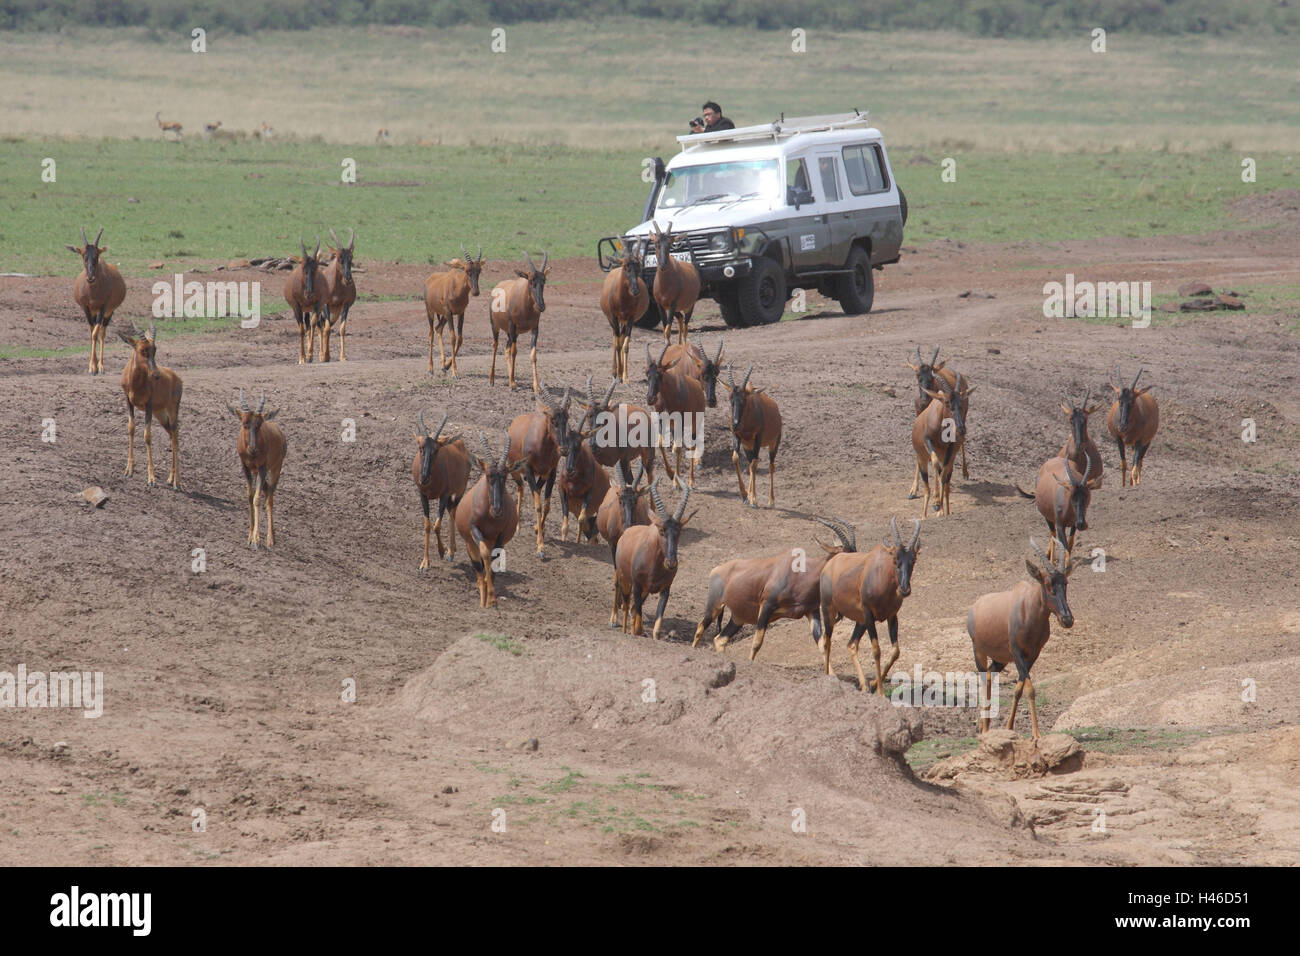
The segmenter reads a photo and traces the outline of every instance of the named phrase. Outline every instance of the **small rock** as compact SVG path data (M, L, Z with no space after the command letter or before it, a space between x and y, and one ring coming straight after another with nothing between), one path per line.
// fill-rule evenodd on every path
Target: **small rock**
M1210 311L1219 308L1218 302L1211 298L1198 298L1181 302L1180 309L1185 312L1194 311Z
M1215 301L1221 306L1230 310L1244 310L1244 304L1239 298L1229 295L1218 295Z
M1174 302L1163 303L1159 308L1163 312L1172 313L1176 313L1180 311L1179 304Z
M1198 281L1184 283L1184 284L1178 287L1178 295L1184 297L1195 297L1213 295L1213 290L1208 284Z
M1001 354L1000 349L991 347L987 348L988 354L992 354L996 355Z
M451 785L447 785L443 787L441 792L444 794L452 794L458 792L458 787Z
M56 795L63 795L67 793L67 789L63 787L53 787L48 789L48 793Z
M141 201L134 197L129 197L126 201L130 204L137 204Z
M892 386L885 386L882 390L885 395L892 398L898 397L896 391Z
M69 748L69 744L65 741L57 741L52 748L56 753L65 753Z
M91 486L84 489L82 493L84 500L97 508L101 508L109 497L100 486Z
M164 263L161 261L156 261L148 264L147 268L152 269L161 269L164 267Z

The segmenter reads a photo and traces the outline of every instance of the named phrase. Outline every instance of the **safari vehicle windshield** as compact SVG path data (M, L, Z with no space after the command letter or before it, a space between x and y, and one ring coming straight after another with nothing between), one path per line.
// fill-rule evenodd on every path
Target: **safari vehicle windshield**
M721 162L683 167L669 171L659 203L660 209L672 209L713 202L719 203L744 198L776 198L779 194L779 172L777 159Z

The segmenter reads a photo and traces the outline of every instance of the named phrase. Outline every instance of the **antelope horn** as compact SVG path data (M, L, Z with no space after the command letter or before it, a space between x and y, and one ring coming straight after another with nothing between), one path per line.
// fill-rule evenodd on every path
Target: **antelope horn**
M613 469L613 477L620 490L626 489L628 486L622 476L622 469L616 465Z
M1115 373L1115 383L1122 391L1123 387L1123 382L1120 367L1117 365Z
M538 272L529 253L525 249L524 253L531 272Z
M645 343L646 356L648 365L652 365L655 364L652 355L651 355L648 343Z
M1031 545L1037 554L1044 567L1049 571L1054 571L1055 567L1049 559L1046 554L1038 545L1034 538L1030 535L1030 541Z
M547 388L539 375L538 381L539 387L537 394L538 399L552 412L557 409L551 397Z
M847 533L851 550L856 551L856 534L852 524L842 517L836 515L836 520L839 521Z
M1130 389L1136 388L1137 382L1141 375L1144 370L1144 367L1140 367L1138 372L1134 379Z
M567 412L570 406L573 395L573 390L566 385L564 398L561 406L561 410Z
M546 271L549 257L549 254L544 249L543 254L543 261L542 266L540 271L544 272Z
M90 244L87 238L85 228L84 226L81 226L81 235L83 242L83 247Z
M305 249L305 243L302 234L300 234L300 245L302 256L304 260L308 257Z
M1071 557L1064 547L1059 549L1060 557L1059 571L1062 573L1066 573Z
M656 364L662 365L665 356L667 351L670 346L666 343L662 351Z
M341 245L335 232L331 226L329 230L330 235L333 240L335 249L341 246Z
M495 457L494 451L493 453L482 430L478 430L478 435L481 448L483 452L483 461L492 461Z
M692 492L688 485L678 476L676 482L683 491L683 495L673 516L674 520L680 521L683 515Z
M932 357L929 364L933 366L936 360L940 350L940 346L936 346L933 352Z
M507 429L506 434L505 444L500 458L499 467L504 470L507 465L508 456L510 444L509 433Z
M266 400L265 392L263 388L256 413L261 414L265 406Z
M919 345L915 347L915 353L916 364L919 366L923 364L923 361L920 350Z
M903 547L901 537L898 529L896 516L891 516L890 526L895 542L896 547L901 550Z
M156 333L154 323L151 318L149 325L147 336L148 340L151 342L155 341Z
M663 504L658 491L658 486L659 478L656 477L650 488L651 497L657 513L662 521L666 522L668 518L668 513Z
M636 488L640 481L644 476L644 463L642 459L638 457L632 472L632 487ZM618 471L617 467L615 470Z
M448 415L444 413L437 429L431 439L436 442L440 435L448 419ZM429 437L426 429L425 437ZM421 424L423 428L423 422L421 417Z
M734 390L735 384L733 370L733 365L729 362L728 369L728 377L730 385Z
M462 258L466 260L471 260L472 258L468 254L462 241L461 244Z
M98 231L94 244L97 247L105 227L101 225Z
M317 236L316 241L315 249L313 253L313 258L318 258L320 249L320 238Z
M349 242L346 248L350 251L354 248L355 236L354 229L350 227L349 230Z
M611 378L611 381L608 387L601 405L602 410L607 409L618 381L616 378Z
M1085 397L1082 403L1081 407L1086 410L1090 397L1090 388L1085 391Z
M747 387L755 364L751 361L749 368L741 385L742 392Z
M478 247L477 263L481 263L483 259L481 244Z
M239 400L242 411L246 412L250 411L244 397L244 391L242 387L240 387L240 395Z
M720 334L719 345L713 364L717 365L720 360L723 350L724 336Z
M417 417L420 436L427 439L430 437L427 428L424 423L422 410L420 410Z
M597 404L594 395L592 387L593 375L588 375L586 382L586 390L590 408L595 408Z
M1085 452L1085 465L1082 477L1079 483L1080 485L1085 484L1091 469L1091 458L1089 453Z
M836 522L818 516L814 516L814 520L828 527L839 539L844 550L848 551L851 550L848 539L843 530Z
M907 550L914 551L918 542L921 529L921 523L919 519L913 518L914 529L912 537L908 545Z

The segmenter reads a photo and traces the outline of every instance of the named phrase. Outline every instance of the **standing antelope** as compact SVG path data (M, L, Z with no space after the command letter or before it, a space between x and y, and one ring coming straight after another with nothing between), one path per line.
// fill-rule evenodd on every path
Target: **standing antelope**
M1090 389L1076 406L1064 401L1061 405L1061 410L1069 417L1071 436L1058 452L1058 456L1068 459L1094 488L1102 487L1103 463L1099 450L1088 433L1088 417L1100 407L1100 403L1089 405Z
M349 241L346 246L342 245L331 227L333 261L319 273L321 291L319 309L324 319L320 331L322 342L322 362L330 361L330 334L335 327L339 329L340 361L346 361L346 325L350 309L355 302L357 293L352 273L355 238L354 231L349 228Z
M716 651L721 652L744 625L751 624L756 628L749 659L754 660L762 646L767 628L775 620L809 618L813 641L819 643L823 632L820 620L820 581L823 567L831 555L852 550L852 530L845 531L847 524L815 518L833 531L841 543L836 547L817 541L825 553L809 561L804 554L797 563L793 551L787 550L768 557L732 560L713 568L710 573L704 614L697 627L691 647L697 646L709 627L717 624L718 632L713 641ZM722 614L729 610L732 617L724 629L722 625Z
M641 463L648 481L653 480L654 464L653 424L648 412L640 406L623 403L611 405L610 401L618 380L613 377L602 400L598 401L592 388L592 376L588 376L586 387L589 402L584 405L595 433L591 445L592 454L601 465L615 468L621 475L623 482L631 481L631 462L636 461Z
M94 242L87 241L84 225L81 230L83 247L66 245L67 249L79 255L83 261L83 269L74 282L74 300L84 313L90 329L91 339L90 374L95 375L103 371L103 346L107 328L116 310L124 301L126 289L121 273L114 265L100 261L100 256L109 247L97 245L104 229L102 225Z
M733 461L742 499L752 507L757 508L755 484L760 450L766 447L769 457L769 505L774 507L774 489L775 459L782 437L782 418L776 402L761 389L750 388L749 382L754 366L751 362L742 384L736 385L732 366L728 366L729 384L724 384L730 393L731 415L731 427L733 435ZM749 486L746 490L740 467L741 453L745 456L749 473Z
M179 490L179 431L178 416L182 390L182 380L172 369L156 365L155 329L151 321L147 334L139 339L120 329L118 334L133 351L123 371L121 382L126 398L128 414L128 456L125 475L130 476L134 471L135 409L141 409L144 414L144 437L147 461L147 484L151 486L156 483L151 440L151 424L155 417L169 435L171 442L171 460L167 482L175 489Z
M216 123L211 123L205 124L205 133L208 137L212 137L222 127L222 123L219 119Z
M687 340L689 323L700 292L701 278L694 264L673 259L670 254L673 239L671 222L666 231L661 232L653 221L650 226L656 250L657 264L652 294L664 315L664 336L666 341L670 340L674 322L678 322L678 342L684 344Z
M958 451L965 441L966 427L964 414L967 396L975 390L959 374L956 384L950 385L941 376L935 379L940 389L926 391L931 400L928 406L913 422L912 441L916 458L916 478L925 485L922 519L927 518L932 497L929 473L932 467L935 474L934 510L950 515L950 489L952 472Z
M664 358L669 347L666 343L658 360L653 359L647 343L646 356L647 403L661 416L666 412L673 433L671 443L675 451L676 467L670 466L663 442L662 428L657 421L653 430L670 480L675 480L680 471L684 445L692 446L689 456L689 483L693 488L695 464L701 447L703 418L706 402L703 387L697 379L674 368L682 361L681 357L666 363Z
M700 367L699 377L705 391L706 403L709 408L715 408L717 404L716 390L724 344L723 336L720 335L717 350L713 359L709 358L705 349L702 337L699 338L698 351L698 363Z
M1033 498L1052 535L1047 554L1050 559L1058 542L1067 554L1071 554L1077 531L1087 530L1086 512L1090 503L1091 491L1099 485L1100 478L1086 480L1083 476L1091 469L1092 459L1086 456L1083 466L1077 469L1066 457L1060 456L1049 459L1041 466L1037 478L1035 493L1031 495L1016 486L1020 495L1026 498Z
M285 284L284 295L294 314L300 336L300 353L299 364L306 364L314 358L316 324L319 320L319 313L323 284L320 279L319 260L320 242L318 238L312 255L307 254L302 236L300 236L301 259L291 272ZM308 341L310 337L310 352L308 352Z
M449 369L454 377L458 375L456 359L463 342L463 324L469 298L480 294L479 280L483 262L482 248L479 246L477 259L469 255L462 242L462 257L445 263L452 269L448 272L431 274L425 283L425 301L429 330L428 372L433 373L433 346L436 332L441 363L444 372ZM451 339L450 360L444 347L444 328L455 319L450 329Z
M460 436L439 439L448 417L445 413L433 436L428 433L421 410L418 416L419 431L415 436L417 450L412 463L412 477L419 493L424 517L424 550L420 570L429 568L430 499L437 500L437 517L432 526L441 559L450 560L454 557L457 508L465 492L469 470L468 452ZM449 547L444 551L441 533L443 517L448 508L452 514L449 530Z
M920 415L928 406L931 400L927 392L938 390L940 386L936 384L936 379L942 379L950 388L956 388L960 374L946 366L946 362L936 362L939 350L937 345L928 364L923 359L918 345L915 352L916 365L909 362L904 364L915 372L918 389L918 394L914 401L914 410L916 415ZM962 479L969 479L965 443L961 444ZM910 500L916 498L921 473L917 471L914 476L914 482L908 496ZM961 411L964 419L968 412L968 403L963 399Z
M182 138L182 126L179 122L167 121L162 121L160 111L156 111L155 117L157 124L164 135L169 132L174 133L178 140Z
M658 521L649 525L638 525L625 529L619 539L615 555L615 592L614 615L623 608L623 632L627 633L630 613L633 635L643 636L643 604L648 595L660 594L652 635L658 641L671 586L678 568L678 544L681 531L691 518L682 518L692 491L678 478L676 482L682 490L682 497L675 512L669 514L658 493L658 478L651 486L650 491Z
M868 683L858 658L858 647L864 630L870 638L876 667L875 692L885 697L883 683L898 656L898 613L911 588L911 576L919 549L920 521L913 518L913 535L905 546L898 531L897 519L891 517L892 546L888 539L865 554L858 553L851 526L844 522L849 538L849 545L843 552L829 556L822 570L820 582L821 615L823 632L821 648L826 675L833 674L830 659L833 630L837 619L842 616L856 623L848 644L862 692L868 691ZM875 622L887 620L892 648L891 657L883 669Z
M1000 673L1007 664L1015 664L1019 676L1006 729L1014 729L1016 711L1023 691L1027 690L1034 740L1040 737L1034 690L1030 670L1050 636L1050 617L1054 614L1062 627L1070 629L1075 621L1067 601L1067 584L1073 565L1063 549L1055 565L1031 537L1030 542L1042 565L1027 560L1026 565L1031 581L1022 581L1009 590L984 595L977 599L967 615L966 628L972 642L977 673L984 674L984 703L992 699L991 673ZM989 730L991 717L981 716L977 721L978 733Z
M597 511L610 489L610 480L604 468L598 463L586 441L593 433L579 429L567 429L559 433L560 460L558 474L562 520L559 540L566 541L570 513L577 518L577 541L581 541L583 534L591 542L597 535ZM581 425L585 427L591 417L589 412Z
M504 488L508 476L523 467L523 461L508 465L509 439L498 460L491 450L484 435L480 430L479 439L483 457L476 459L482 475L456 510L455 523L466 545L469 558L476 574L481 608L495 607L496 599L493 576L493 565L498 551L512 538L517 528L519 511Z
M490 316L493 338L493 354L488 383L494 386L496 358L500 335L504 332L507 338L506 351L509 388L514 389L518 335L531 331L530 360L532 365L534 393L540 390L537 363L537 345L541 314L545 311L544 292L548 272L548 255L543 251L543 262L540 269L535 266L529 254L525 251L529 271L517 270L517 278L501 281L493 290L490 306Z
M1149 394L1151 387L1137 388L1137 382L1144 369L1140 367L1131 385L1125 387L1118 366L1112 390L1118 393L1107 418L1107 428L1117 444L1120 456L1122 485L1129 484L1136 486L1140 483L1143 460L1157 431L1159 423L1159 409L1155 397ZM1127 446L1133 448L1133 466L1131 475L1128 471L1125 450Z
M643 278L643 245L639 242L626 247L621 260L610 258L606 262L610 269L602 286L600 306L610 325L613 336L613 376L628 382L627 360L633 323L645 313L649 302L649 293Z
M624 481L619 469L614 469L614 483L607 492L597 511L596 528L609 544L612 559L616 557L616 549L619 538L626 529L638 525L648 525L651 521L647 499L649 486L639 487L645 470L639 460L634 467L631 482ZM612 614L610 626L615 626L617 622Z
M562 403L557 406L543 387L536 394L536 400L543 408L516 417L509 426L507 453L517 489L518 511L522 515L522 492L525 479L533 494L537 554L544 559L544 529L558 468L560 435L567 431L569 409L573 393L567 387ZM522 470L523 478L518 475L517 470Z
M271 421L278 413L278 409L264 414L266 399L264 390L255 412L248 408L241 387L240 392L240 411L227 403L226 407L241 423L237 448L248 490L249 522L248 544L256 550L260 545L260 527L257 503L258 495L264 497L267 523L266 548L274 546L273 503L287 447L287 441L281 428Z

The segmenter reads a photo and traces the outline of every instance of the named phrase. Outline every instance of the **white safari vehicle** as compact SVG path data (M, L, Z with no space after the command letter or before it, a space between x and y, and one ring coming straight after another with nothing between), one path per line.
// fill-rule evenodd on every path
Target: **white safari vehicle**
M881 133L869 124L865 113L783 118L770 124L677 137L683 149L666 164L655 158L654 182L641 223L624 235L599 241L596 255L603 270L626 243L644 243L646 281L652 283L657 262L650 236L651 223L674 234L672 257L693 262L701 273L702 295L716 299L728 326L742 327L779 321L793 289L814 289L838 301L847 314L868 313L875 295L872 270L898 261L907 211L906 199L895 181ZM650 328L662 321L654 301L639 324Z

